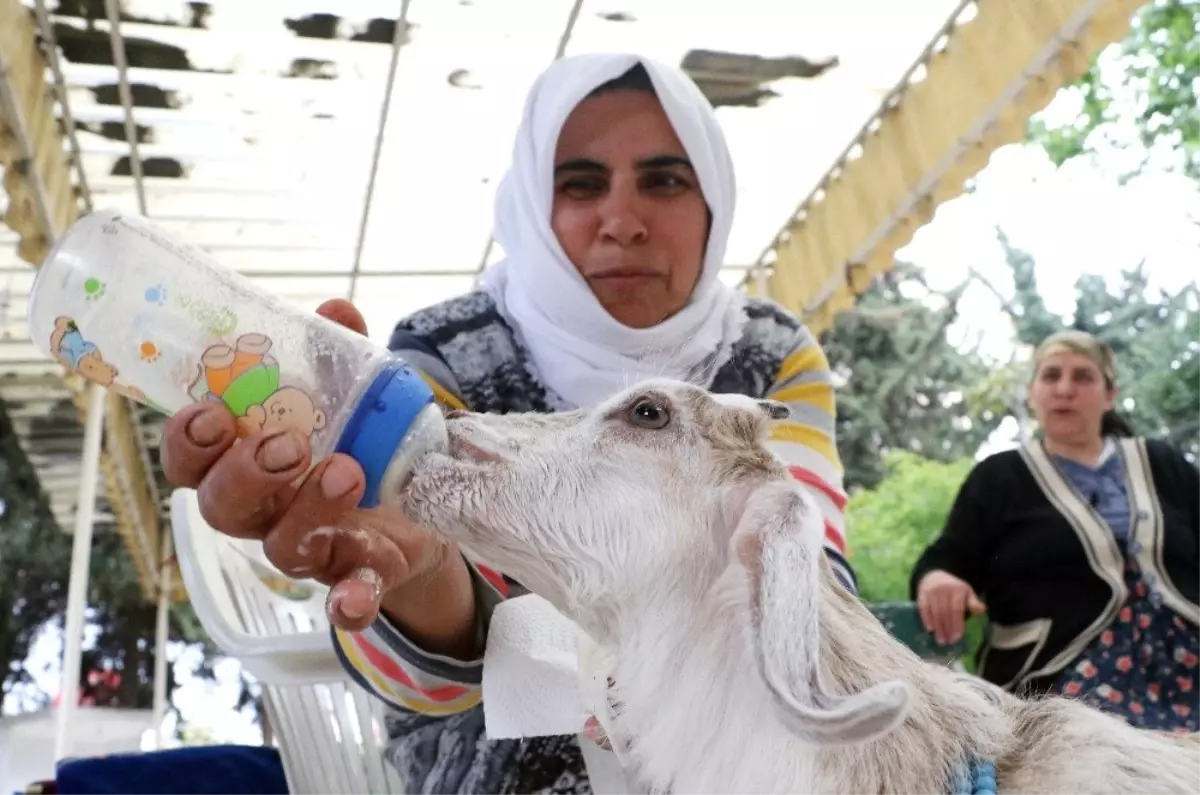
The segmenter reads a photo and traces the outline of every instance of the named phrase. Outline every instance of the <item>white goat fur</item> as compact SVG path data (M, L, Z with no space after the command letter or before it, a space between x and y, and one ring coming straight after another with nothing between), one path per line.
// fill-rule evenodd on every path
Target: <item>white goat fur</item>
M1140 730L1066 698L1021 700L968 675L923 661L888 633L861 603L836 583L822 553L823 522L814 504L765 446L772 417L787 409L769 402L709 393L681 383L658 380L642 383L593 410L549 415L480 415L458 412L449 416L450 455L430 454L419 462L404 494L406 509L413 518L520 581L578 623L615 661L611 734L639 782L660 792L741 792L945 793L956 769L972 758L995 761L1000 793L1195 793L1200 785L1200 739ZM656 430L637 420L633 408L648 403L670 413L668 423Z

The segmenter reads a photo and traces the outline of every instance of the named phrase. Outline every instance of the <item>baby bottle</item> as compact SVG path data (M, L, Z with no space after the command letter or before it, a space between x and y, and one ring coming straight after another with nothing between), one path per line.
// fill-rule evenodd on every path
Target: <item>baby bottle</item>
M446 448L446 430L430 388L406 363L364 337L322 317L297 310L137 215L100 209L75 222L41 265L30 298L29 325L34 340L43 351L83 378L170 415L195 402L223 402L237 420L239 436L293 430L309 438L314 463L334 451L348 454L361 464L368 482L360 507L375 507L390 484L400 484L421 452Z

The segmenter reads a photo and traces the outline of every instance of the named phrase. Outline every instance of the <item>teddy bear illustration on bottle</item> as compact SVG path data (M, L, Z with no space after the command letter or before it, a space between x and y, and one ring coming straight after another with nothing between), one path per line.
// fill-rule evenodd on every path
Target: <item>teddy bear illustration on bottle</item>
M50 339L50 349L55 358L68 369L74 371L84 378L122 396L145 403L149 403L143 392L136 387L116 381L119 374L116 366L105 360L99 348L93 343L85 339L76 322L71 317L57 317Z
M273 344L267 336L255 332L240 335L232 347L223 343L214 344L203 352L196 377L189 388L189 394L195 401L214 400L224 403L236 417L240 436L289 430L297 431L306 437L326 426L325 413L314 406L312 399L300 388L280 385L280 368L277 360L269 354Z

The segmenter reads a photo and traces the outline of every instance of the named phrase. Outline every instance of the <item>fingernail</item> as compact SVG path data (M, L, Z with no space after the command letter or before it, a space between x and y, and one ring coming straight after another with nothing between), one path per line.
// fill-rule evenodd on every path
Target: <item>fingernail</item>
M295 467L300 461L303 455L302 442L294 432L289 431L269 439L262 444L257 457L261 466L269 472L281 472Z
M210 409L199 412L189 421L186 427L186 434L189 440L194 444L201 447L211 446L220 441L224 431L224 424L214 410Z
M340 605L340 611L344 617L352 621L356 621L362 618L364 615L363 611L347 606L344 601Z
M335 459L331 461L322 474L320 484L324 496L328 499L337 499L349 493L357 484L356 474L346 461Z

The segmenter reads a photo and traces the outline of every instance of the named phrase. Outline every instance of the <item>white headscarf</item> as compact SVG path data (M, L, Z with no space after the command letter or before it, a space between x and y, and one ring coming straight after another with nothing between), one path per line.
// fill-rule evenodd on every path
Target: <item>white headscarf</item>
M663 376L685 380L707 388L740 335L744 321L742 296L719 280L735 204L735 177L727 147L711 106L695 84L678 69L633 54L589 54L558 60L537 79L528 95L510 169L498 186L495 202L494 233L507 258L484 271L483 286L531 356L538 377L551 393L551 402L560 408L589 407L643 378ZM702 271L688 303L680 312L655 326L641 330L625 326L607 313L560 245L551 227L554 158L560 130L573 109L595 89L641 63L648 73L660 101L693 166L712 217Z

